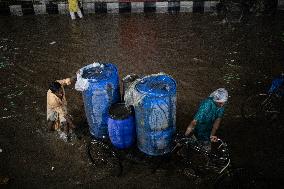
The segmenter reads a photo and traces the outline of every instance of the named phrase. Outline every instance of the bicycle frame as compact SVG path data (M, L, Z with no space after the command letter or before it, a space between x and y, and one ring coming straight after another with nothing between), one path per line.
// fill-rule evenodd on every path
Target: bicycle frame
M281 113L281 105L280 107L282 97L273 92L274 93L261 93L251 96L248 97L243 103L241 107L241 111L243 118L250 121L257 120L271 121L278 117L278 115L276 115Z
M247 13L249 9L246 5L241 2L236 2L232 0L219 0L218 5L220 8L219 12L222 14L223 14L225 20L230 23L240 23L248 13ZM233 17L235 17L234 19L230 18L230 17L235 14L237 13L237 17L236 15ZM238 10L235 10L236 9Z
M209 170L214 170L214 173L221 174L226 171L228 167L230 167L231 162L228 151L227 145L225 142L220 139L218 139L219 146L216 146L218 153L214 153L209 151L207 151L200 145L199 145L197 141L192 138L187 138L184 137L177 141L175 146L172 150L170 154L175 154L178 150L179 152L179 147L187 146L188 147L196 152L200 153L208 157L209 161L211 161L214 163L210 166L206 165L208 166L203 167L203 169ZM123 171L122 160L123 158L124 160L126 155L115 150L113 147L106 143L101 141L95 140L91 140L88 146L87 147L87 152L92 164L96 165L96 163L102 164L102 165L108 162L108 158L112 157L116 159L114 163L116 162L120 170L117 176L121 175ZM91 150L92 150L91 146L97 146L105 150L108 152L105 157L97 156L99 157L92 156ZM160 166L163 162L163 157L159 163L155 165L152 171L153 174ZM189 157L189 163L192 163Z
M277 110L276 103L278 103L273 101L280 99L282 97L279 97L275 94L277 93L270 93L272 94L268 94L268 96L261 104L261 111L264 111L262 112L271 114L276 113L280 113L280 110ZM261 95L267 95L265 94L258 94ZM277 99L274 99L275 98Z
M120 157L111 146L107 144L101 140L98 140L92 139L87 146L87 154L89 159L93 165L97 166L97 164L107 165L109 158L114 158L118 165L119 170L118 171L115 176L119 176L122 174L123 168L120 158ZM105 150L105 154L106 153L104 157L99 157L101 156L97 153L96 152L94 157L92 151L93 150L92 146L95 146ZM95 156L99 155L98 156L98 157Z

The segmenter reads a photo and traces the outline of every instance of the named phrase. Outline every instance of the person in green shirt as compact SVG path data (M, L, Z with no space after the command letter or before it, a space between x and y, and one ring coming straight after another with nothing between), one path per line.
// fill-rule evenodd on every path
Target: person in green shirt
M216 136L216 132L220 126L221 121L224 114L224 106L228 99L228 94L227 90L223 88L220 88L211 93L209 97L202 101L196 114L191 122L187 128L185 135L186 136L193 134L193 137L203 146L205 150L211 150L211 142L216 142L218 141L218 137Z

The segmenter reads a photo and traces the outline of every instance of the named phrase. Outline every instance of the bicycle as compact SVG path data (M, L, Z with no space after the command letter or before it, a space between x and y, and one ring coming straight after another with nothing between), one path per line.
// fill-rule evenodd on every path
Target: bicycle
M223 17L223 21L227 23L239 23L245 20L246 17L248 16L249 12L250 9L253 5L246 1L238 0L220 0L217 5L217 11L219 15L219 16Z
M228 145L220 139L218 139L217 146L210 151L205 150L202 145L191 137L181 137L177 134L174 147L169 154L159 157L150 157L144 154L144 158L137 161L127 157L131 152L124 153L115 149L108 144L108 141L91 140L87 149L88 155L92 163L98 171L110 172L112 176L118 176L122 175L123 171L122 161L126 160L130 160L135 163L141 163L148 166L152 166L153 165L151 174L155 174L162 164L166 163L167 167L170 163L175 163L174 167L182 170L186 176L196 179L209 179L213 184L214 188L218 189L225 188L253 188L254 180L246 169L242 168L233 168L228 150ZM182 168L178 167L181 163ZM197 155L197 157L193 156Z
M189 166L193 170L194 174L189 175L197 178L204 177L210 178L215 189L227 188L234 189L234 188L241 189L252 188L256 187L255 181L252 175L244 168L235 168L233 167L228 149L228 145L220 139L218 139L217 146L210 151L205 150L199 142L194 139L185 137L176 140L176 145L171 153L175 154L179 152L184 148L186 148L185 152L188 153L184 157L186 164L185 166ZM207 161L201 165L197 162L193 162L192 155L196 152L204 156ZM189 151L192 154L188 154ZM188 164L188 160L190 161Z
M267 93L261 93L254 95L250 96L242 103L241 110L241 114L244 119L248 121L272 121L279 120L281 114L283 110L282 109L283 104L284 88L284 79L282 78L283 80L279 79L274 79L270 88Z

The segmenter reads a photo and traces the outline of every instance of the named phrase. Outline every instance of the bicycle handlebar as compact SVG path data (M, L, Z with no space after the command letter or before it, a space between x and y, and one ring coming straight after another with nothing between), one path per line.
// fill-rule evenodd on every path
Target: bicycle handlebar
M188 137L183 137L177 140L176 139L176 143L182 144L182 143L186 144L190 142L195 142L195 139L192 138L192 136ZM227 144L221 139L219 138L218 137L217 142L220 142L221 143L218 148L218 149L223 146L225 146L226 148Z
M223 146L227 147L227 145L224 141L219 138L218 137L218 141L216 141L222 143L218 146L218 150L219 149Z

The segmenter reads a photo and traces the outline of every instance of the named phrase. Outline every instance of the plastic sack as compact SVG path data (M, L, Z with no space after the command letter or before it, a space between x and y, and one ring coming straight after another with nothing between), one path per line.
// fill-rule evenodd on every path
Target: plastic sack
M79 70L79 73L77 73L77 80L75 84L75 88L77 91L81 91L82 92L88 89L89 85L89 79L86 79L82 77L82 76L84 72L84 70L94 67L103 66L103 64L97 63L95 61L95 63L88 65L84 67Z
M131 83L128 87L125 92L124 99L125 102L127 106L134 106L138 105L139 102L142 101L145 96L145 94L138 92L135 88L136 85L143 79L150 77L162 75L168 75L160 71L160 73L156 74L152 74L144 77L142 78L138 78Z
M278 77L274 79L273 80L270 88L268 92L270 94L275 93L280 96L284 96L284 89L283 91L284 85L284 76L279 76L281 77Z

